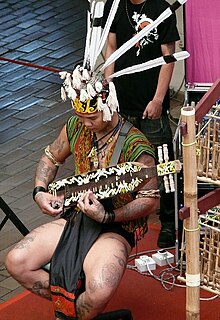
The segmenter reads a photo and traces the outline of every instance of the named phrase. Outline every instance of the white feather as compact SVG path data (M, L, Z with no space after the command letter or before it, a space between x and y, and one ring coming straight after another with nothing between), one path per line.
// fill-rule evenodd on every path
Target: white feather
M160 57L155 59L147 61L147 62L129 67L119 71L109 76L111 78L118 77L122 75L129 74L130 74L147 70L158 66L166 64L166 63L163 57ZM185 59L189 57L189 53L186 51L181 51L183 52L174 53L173 55L177 61L179 61Z
M71 75L70 73L66 73L66 76L64 82L65 86L67 86L67 87L71 85L72 80Z
M83 102L84 102L89 99L89 96L85 89L81 89L80 94L80 101Z
M99 81L98 80L95 84L95 88L98 93L102 91L103 86L101 82Z
M91 83L88 83L87 86L87 91L90 97L93 98L96 94L96 92L93 87Z
M66 101L66 97L67 99L65 89L62 87L61 88L61 99L64 101Z
M111 7L107 20L102 33L99 45L97 52L97 58L101 52L103 48L109 32L112 22L114 19L115 15L117 11L120 0L114 0Z
M82 79L80 71L80 67L79 65L73 70L72 75L72 87L75 89L79 90L81 89Z
M111 115L112 114L118 110L119 110L119 105L118 101L115 87L113 82L109 82L109 94L106 101L111 111Z
M84 56L83 67L85 68L90 59L89 57L90 47L91 30L90 23L90 14L88 10L87 13L87 31L86 40Z
M174 53L173 55L176 59L177 61L185 59L189 57L190 56L189 52L185 51L181 51L177 53Z
M147 35L163 21L169 17L172 13L173 12L169 9L171 8L167 8L154 22L150 24L145 27L138 33L136 35L126 42L111 55L110 56L103 65L100 70L102 71L103 70L108 66L118 59L118 58L126 52L132 47L142 38Z
M97 109L98 111L102 111L103 109L103 104L102 97L101 96L97 96Z
M88 71L88 70L83 68L82 73L82 79L87 81L90 80L91 77Z
M81 88L82 83L80 79L77 77L73 77L72 82L72 87L75 89L80 90Z
M103 111L102 109L103 113L103 121L107 122L105 121L111 121L112 116L109 108L107 105L108 104L103 104Z
M90 54L89 52L90 60L90 66L92 71L94 71L95 66L97 58L98 47L99 45L102 32L102 28L103 27L99 26L94 27L93 25L91 33L90 48ZM92 18L93 20L101 18L103 15L104 6L104 2L98 2L94 4L94 13L92 16Z
M73 71L72 74L73 77L81 78L80 67L80 65L77 65Z
M63 81L65 79L67 72L65 71L61 71L62 72L59 72L60 77Z
M100 95L98 98L97 96L97 109L98 111L102 111L103 113L103 121L111 121L111 116L112 116L109 108L107 104L105 103L103 103L103 101Z
M74 101L76 99L77 95L76 91L70 86L68 89L68 98Z

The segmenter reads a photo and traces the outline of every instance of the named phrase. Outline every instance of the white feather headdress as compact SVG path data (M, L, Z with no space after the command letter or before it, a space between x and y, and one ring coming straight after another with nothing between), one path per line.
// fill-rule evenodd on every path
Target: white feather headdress
M104 0L90 0L90 12L87 13L87 32L84 56L83 66L77 66L72 73L64 72L60 72L60 76L64 81L61 90L61 97L64 101L68 97L72 102L73 107L76 111L84 113L92 113L97 111L103 111L103 121L110 121L113 113L119 109L116 92L113 82L108 83L104 78L102 74L104 69L116 60L139 41L142 38L147 35L162 22L166 19L183 4L188 0L177 0L160 15L155 21L144 28L119 48L106 60L104 64L99 70L95 70L98 58L104 46L106 40L113 20L118 8L120 0L114 0L106 22L104 28L102 28L102 20L105 2ZM124 74L128 74L142 71L164 64L185 59L190 55L186 50L169 56L162 57L140 64L129 67L113 74L109 78L118 77Z

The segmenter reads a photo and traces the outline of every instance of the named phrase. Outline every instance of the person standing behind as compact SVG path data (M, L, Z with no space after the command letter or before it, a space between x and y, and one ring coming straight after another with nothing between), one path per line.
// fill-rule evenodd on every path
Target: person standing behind
M168 113L170 105L169 87L173 72L174 67L174 63L169 63L149 70L127 75L112 79L115 85L120 108L120 112L138 127L146 136L151 143L156 147L164 144L168 144L169 157L172 161L173 157L172 134L169 122ZM164 0L121 0L116 14L110 29L106 45L105 60L118 48L131 38L138 32L153 22L170 4ZM172 14L169 18L163 21L158 27L153 29L148 35L143 37L135 46L130 49L112 64L105 69L105 78L111 81L110 75L127 67L145 62L162 56L174 54L175 50L175 43L179 38L176 22L175 14ZM161 195L160 212L161 229L158 238L157 245L162 248L175 245L175 217L174 194L165 192L161 182L160 184ZM113 0L107 0L105 6L104 23Z

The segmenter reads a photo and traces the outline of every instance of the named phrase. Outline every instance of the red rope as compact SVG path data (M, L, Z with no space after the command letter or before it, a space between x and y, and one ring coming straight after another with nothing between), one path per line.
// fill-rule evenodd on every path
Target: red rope
M5 58L0 56L0 60L1 60L9 62L16 64L22 65L34 68L46 70L47 71L55 72L57 73L62 71L60 70L48 67L38 65L23 61L10 59L9 58Z

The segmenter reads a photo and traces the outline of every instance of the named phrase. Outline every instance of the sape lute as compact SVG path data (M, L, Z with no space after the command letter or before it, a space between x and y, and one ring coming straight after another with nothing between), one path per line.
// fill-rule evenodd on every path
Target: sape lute
M179 160L172 161L168 161L163 163L159 163L157 166L149 167L137 162L125 162L112 166L65 178L52 182L48 187L49 193L56 195L63 192L65 197L64 202L64 206L67 207L76 205L81 196L87 191L90 190L95 194L98 200L109 198L119 194L134 192L138 190L145 183L147 179L157 175L158 176L164 176L165 188L166 192L171 192L175 191L172 175L175 173L180 172L182 166Z

